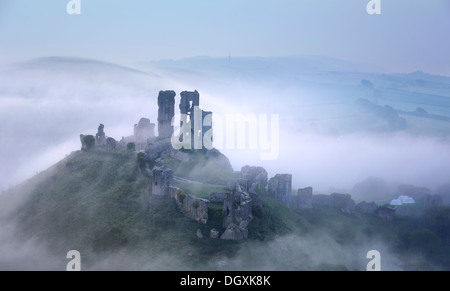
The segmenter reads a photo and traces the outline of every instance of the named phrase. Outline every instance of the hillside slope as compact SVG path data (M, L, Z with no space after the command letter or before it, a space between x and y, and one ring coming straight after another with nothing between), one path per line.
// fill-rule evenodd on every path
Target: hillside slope
M367 263L365 256L370 249L378 249L383 252L384 269L423 269L448 268L441 264L449 250L441 247L447 242L426 230L421 230L421 222L413 219L404 219L391 224L369 215L357 214L349 215L330 208L306 210L295 212L286 208L265 193L259 193L263 203L262 209L254 212L254 217L249 226L249 239L237 242L209 238L209 231L213 228L220 228L222 217L222 205L211 203L209 207L209 222L204 226L184 216L178 209L174 201L168 198L155 205L150 205L151 177L138 167L137 154L122 150L96 149L90 152L76 151L54 166L21 185L8 191L1 196L3 232L0 232L0 269L48 269L63 270L67 261L65 255L70 250L79 250L82 256L83 269L106 270L364 270ZM3 255L7 252L5 240L16 246L31 245L28 250L29 257L13 258ZM206 188L198 186L183 189L191 194L206 192ZM440 264L431 263L427 259L439 255L442 259ZM199 229L203 234L203 239L195 236ZM6 204L13 196L16 204ZM445 224L440 223L437 228L445 228ZM432 252L429 248L435 246L437 251ZM46 264L33 264L45 260ZM449 213L442 210L441 216Z
M200 240L195 236L198 228L206 234L217 221L211 220L210 224L204 226L182 215L173 200L166 199L160 204L153 206L149 204L151 189L151 177L139 169L137 162L137 154L119 150L111 151L96 149L90 152L80 151L74 152L59 163L19 186L6 191L0 198L3 206L3 223L14 222L16 239L23 241L34 240L44 247L45 251L56 257L60 257L61 261L55 263L54 268L62 267L67 251L73 249L80 251L88 268L125 269L186 269L207 268L208 258L218 255L231 256L239 250L240 243L227 241L206 239ZM120 260L120 265L110 266L97 265L98 261L117 253L127 257ZM163 260L157 267L153 264L155 256L159 258L166 256L172 258ZM16 203L6 204L12 197Z

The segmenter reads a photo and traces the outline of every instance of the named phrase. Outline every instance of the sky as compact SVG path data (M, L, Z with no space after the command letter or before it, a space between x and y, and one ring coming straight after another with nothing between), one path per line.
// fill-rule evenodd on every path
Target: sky
M149 60L174 59L196 56L263 56L318 55L339 58L344 60L375 65L385 68L387 72L410 72L420 70L430 73L450 76L450 37L450 0L381 0L381 15L369 15L366 11L367 0L232 0L222 1L200 0L166 0L162 1L142 0L81 0L81 15L69 15L66 11L67 0L0 0L0 64L47 56L72 56L104 60L123 64Z

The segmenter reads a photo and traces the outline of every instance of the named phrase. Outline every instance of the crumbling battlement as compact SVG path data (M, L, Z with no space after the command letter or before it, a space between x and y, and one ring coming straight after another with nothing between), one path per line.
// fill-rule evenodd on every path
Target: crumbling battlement
M241 186L239 181L232 181L228 186L228 188L224 198L223 211L225 215L223 222L223 227L227 229L221 238L224 239L240 239L248 237L248 225L253 218L252 209L252 200L250 196Z
M330 195L313 195L312 198L312 203L314 207L318 207L325 206L333 207L340 210L345 213L350 214L354 211L355 207L355 202L351 199L351 195L347 194L334 193Z
M183 132L180 138L183 138L183 142L187 142L187 145L191 145L189 149L194 149L198 150L203 148L203 143L206 133L211 133L212 127L212 112L208 111L204 111L199 108L200 100L200 96L198 91L184 91L180 93L180 97L181 97L179 106L181 118L180 123ZM160 91L158 98L158 104L159 108L158 115L158 125L159 137L163 139L172 137L174 130L172 124L172 120L174 116L174 106L176 93L173 91ZM201 143L196 144L196 141L201 141Z
M312 187L308 187L303 189L298 189L297 195L292 197L291 206L292 209L296 210L305 209L309 209L313 208L312 201L313 189Z
M158 98L158 132L160 138L169 138L173 135L174 129L172 125L172 120L174 116L174 109L176 92L172 91L160 91Z
M155 126L155 124L150 122L150 119L145 118L141 118L138 123L134 125L134 141L137 143L147 143L149 139L153 139L155 136L154 132Z
M290 205L291 196L292 188L292 175L290 174L277 174L277 175L269 180L268 185L268 190L276 199L287 207L291 206Z
M174 198L181 212L186 216L202 224L206 224L208 220L208 207L209 201L192 195L186 194L179 188L175 193Z
M180 111L181 114L185 114L189 116L189 117L193 117L195 107L199 107L199 100L200 96L198 91L190 92L188 91L184 91L180 93L181 98L179 107Z
M90 149L94 147L98 147L111 149L115 149L117 145L117 141L113 138L109 137L107 137L104 131L104 125L100 124L98 128L98 130L95 136L95 137L91 135L85 135L81 134L80 136L80 140L82 145L81 149L86 150Z
M169 196L170 192L170 189L173 185L173 171L170 169L165 170L165 169L158 167L154 167L152 171L152 195L163 196Z
M102 124L100 124L98 128L98 131L96 135L96 146L101 147L106 145L106 136L104 130L104 125Z
M268 182L268 174L266 170L262 167L258 167L248 166L249 165L242 167L241 170L240 176L244 179L248 181L248 188L252 187L255 182L257 186L262 187L266 187Z

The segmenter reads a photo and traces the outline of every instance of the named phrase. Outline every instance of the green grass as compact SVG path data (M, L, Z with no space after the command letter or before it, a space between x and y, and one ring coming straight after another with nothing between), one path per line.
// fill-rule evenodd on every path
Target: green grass
M48 177L35 185L27 196L31 197L14 213L13 218L18 220L23 240L33 237L48 246L52 253L65 253L69 249L75 249L84 254L97 254L83 258L86 265L93 264L105 253L113 253L117 250L124 250L139 254L135 261L140 261L142 257L149 258L163 254L177 256L184 262L189 262L184 265L171 265L170 269L186 268L191 269L202 268L210 256L217 254L232 255L237 252L239 243L208 238L210 230L221 226L203 225L184 216L179 210L174 200L168 198L156 205L149 205L151 189L151 178L142 174L138 167L137 154L124 151L109 151L96 149L88 152L75 152L59 163L48 172L41 173ZM201 240L196 237L197 228L203 232L204 238ZM218 190L207 186L203 191L204 196L208 193L205 189ZM211 222L221 223L221 216Z
M254 219L249 223L249 240L236 242L209 238L210 231L214 228L222 233L223 203L209 203L208 208L209 221L205 226L185 217L179 210L174 200L168 198L155 205L150 205L151 178L141 171L136 153L118 150L112 151L96 149L88 152L75 152L59 163L16 189L12 189L2 198L21 194L25 202L9 218L15 221L23 242L33 238L47 247L49 253L59 256L72 248L90 256L83 256L83 263L93 265L106 254L115 254L120 251L132 254L133 260L121 263L121 269L140 269L153 260L166 255L172 259L157 265L159 269L176 270L202 270L211 268L211 260L218 257L242 255L242 250L252 251L257 244L256 254L264 254L264 247L279 237L294 235L298 240L316 233L323 233L342 246L361 246L372 241L382 241L404 260L405 269L450 269L450 255L448 228L450 221L450 209L443 207L429 213L425 220L418 217L400 218L389 224L375 216L361 214L355 211L351 216L333 208L326 208L292 211L262 191L260 195L264 206L254 210ZM176 186L182 188L185 193L207 198L211 192L224 192L224 186L218 185L175 182ZM345 266L338 264L324 264L310 267L321 270L345 270ZM284 261L280 258L278 262L287 268L301 268L298 262ZM198 239L196 233L200 228L204 239ZM245 266L256 268L249 260Z
M394 246L399 245L398 234L399 231L408 227L414 228L414 224L409 220L404 220L400 219L390 223L386 222L375 216L355 212L351 215L343 213L339 210L331 207L322 207L317 209L309 209L297 211L300 216L304 218L307 222L311 224L314 229L318 229L331 235L341 244L360 244L370 240L377 239L385 241Z
M54 174L48 179L41 183L34 189L30 199L18 212L21 224L25 231L38 237L53 240L70 240L72 245L81 249L84 245L89 245L95 250L104 248L117 247L140 239L141 233L137 233L134 229L139 228L138 222L146 209L145 205L150 193L151 182L147 177L137 175L137 164L135 154L120 152L110 152L97 150L90 152L77 152L58 164Z
M190 160L187 162L182 162L173 158L164 158L164 164L169 168L173 169L175 176L214 185L226 185L234 176L233 170L227 158L221 154L208 158L202 153L191 152L189 156Z
M190 194L201 198L208 199L209 199L211 193L216 192L224 192L225 186L217 185L200 184L194 183L175 181L174 182L174 186L179 188L183 190L186 194Z
M263 206L261 211L261 215L254 215L254 219L249 224L249 239L270 240L279 235L283 235L292 233L297 234L304 234L308 229L308 223L303 218L293 211L287 208L283 205L273 198L262 194L261 198L263 202Z

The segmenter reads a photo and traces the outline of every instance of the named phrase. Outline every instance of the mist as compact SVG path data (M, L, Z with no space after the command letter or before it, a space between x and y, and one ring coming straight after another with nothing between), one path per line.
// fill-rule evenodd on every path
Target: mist
M433 188L450 181L449 124L444 122L435 122L440 131L435 134L410 122L407 129L398 131L387 130L384 119L362 113L356 106L356 99L365 98L383 106L388 104L402 110L413 110L420 105L432 113L441 114L449 107L448 101L414 104L408 100L390 97L392 93L386 90L379 96L360 85L360 79L369 78L381 89L391 83L376 73L364 73L363 67L334 60L333 59L293 58L292 66L284 59L240 59L234 60L202 58L176 62L154 62L127 67L91 60L72 58L45 58L2 66L0 73L0 128L2 133L0 158L1 190L17 184L52 165L80 147L79 134L95 134L100 123L104 124L106 134L117 139L132 134L133 125L143 116L155 123L157 118L157 95L160 90L174 89L177 93L177 104L181 90L199 90L201 108L222 116L229 114L276 114L280 115L279 154L275 160L261 161L261 150L222 149L236 171L245 165L257 165L265 167L271 177L277 173L293 173L293 188L312 186L316 192L327 193L330 188L351 189L356 183L373 176L402 183ZM435 86L429 88L429 92L446 91ZM401 83L409 91L407 75ZM338 67L343 69L337 73L328 73ZM443 84L450 84L449 80L443 78Z
M394 93L386 89L393 81L375 73L365 73L362 67L340 64L344 71L331 73L329 69L336 69L335 60L324 59L314 68L315 58L298 59L294 69L286 65L286 60L264 59L241 60L233 66L221 59L204 65L205 59L193 59L186 63L165 64L158 62L122 66L91 60L72 58L45 58L2 66L0 70L0 129L2 133L0 159L0 190L22 182L56 163L72 152L80 149L79 134L95 134L100 123L104 124L106 135L118 140L133 133L133 126L142 117L150 118L154 124L157 119L157 98L159 90L173 90L177 91L176 112L180 92L186 90L199 90L201 108L219 116L230 114L279 114L279 146L275 160L261 160L261 150L222 149L236 172L246 165L263 166L271 177L278 173L289 173L293 175L293 189L312 186L315 193L327 194L338 189L349 192L355 184L369 177L377 177L391 181L436 189L450 181L449 122L431 119L424 120L425 128L421 123L409 118L405 129L394 131L384 117L362 112L357 105L357 100L363 98L380 106L389 105L399 110L413 111L419 106L424 107L429 113L441 116L446 113L450 105L443 95L429 103L414 102L407 98L392 98ZM195 256L188 247L175 254L159 252L159 245L146 245L144 249L121 249L113 254L87 250L82 251L85 270L305 270L328 266L354 270L364 270L368 261L365 257L368 251L375 249L383 253L383 270L402 270L404 260L381 239L360 237L358 245L344 245L334 239L332 235L317 230L302 236L293 234L279 237L269 242L248 241L240 245L235 255L218 254L206 265L196 265ZM2 225L0 232L0 268L7 270L63 270L68 261L65 256L68 250L50 251L47 245L37 238L25 238L17 233L15 223L5 219L17 209L26 198L18 196L0 207L0 218ZM443 94L450 82L447 78L442 78L440 85L422 89L429 93ZM410 90L409 79L418 77L405 75L395 82ZM371 79L376 89L369 89L361 87L361 79ZM421 76L436 82L435 76ZM437 131L429 132L428 127L436 127ZM60 242L65 247L71 246L69 242Z
M164 84L159 77L141 72L93 61L85 61L71 58L61 60L49 58L2 67L0 86L0 125L2 133L1 145L3 150L0 157L2 164L0 171L3 178L0 183L1 189L18 183L55 163L71 152L80 148L79 135L83 133L95 133L99 124L104 122L107 134L118 139L132 133L133 125L143 116L156 120L156 111L153 105L160 87Z
M112 270L181 271L204 270L219 271L282 271L326 269L364 271L368 262L366 255L370 250L378 250L382 256L382 271L399 271L404 269L404 258L380 239L363 240L359 245L344 245L339 243L330 235L318 230L302 236L298 235L279 236L274 240L266 242L252 241L243 242L237 247L237 252L231 256L219 253L210 259L206 264L197 262L199 254L195 253L189 244L175 252L160 251L161 246L156 243L148 244L144 247L118 249L113 252L106 251L102 252L89 249L81 250L81 270L85 271ZM22 235L16 233L17 227L12 223L3 222L0 234L0 270L49 270L64 271L70 260L65 257L70 248L70 241L61 241L60 246L64 245L67 250L51 248L44 242L36 238L30 238L24 239Z

